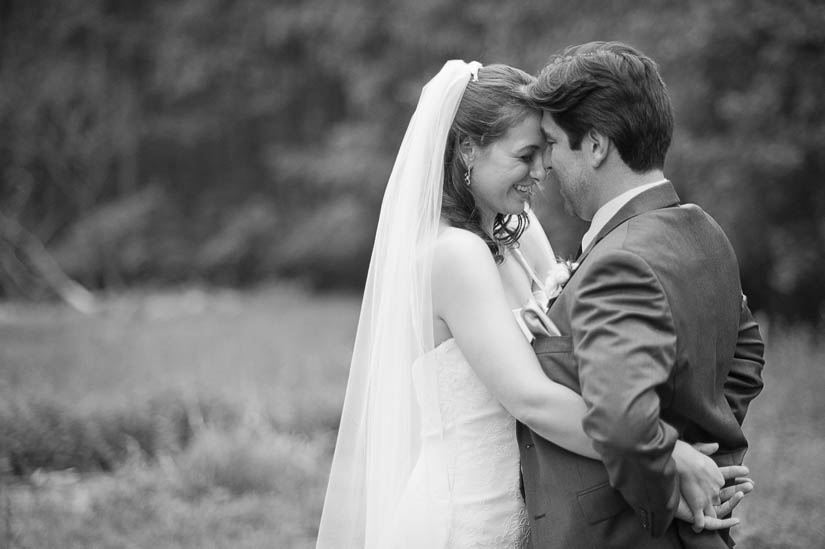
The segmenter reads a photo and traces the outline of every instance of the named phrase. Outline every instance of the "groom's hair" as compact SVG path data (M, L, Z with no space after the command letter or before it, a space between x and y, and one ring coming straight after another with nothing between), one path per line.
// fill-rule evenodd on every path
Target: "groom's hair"
M658 72L655 62L635 48L619 42L593 42L566 48L561 54L555 55L528 89L528 94L536 106L550 113L556 123L565 131L572 149L579 149L584 136L589 130L594 129L611 139L625 164L637 173L663 168L673 131L673 113L666 87Z

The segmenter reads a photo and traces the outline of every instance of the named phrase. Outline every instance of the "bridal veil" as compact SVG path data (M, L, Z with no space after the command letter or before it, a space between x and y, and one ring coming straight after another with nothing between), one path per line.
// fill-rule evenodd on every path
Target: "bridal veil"
M403 140L385 191L364 294L343 409L317 542L317 548L371 548L379 546L383 531L389 526L419 452L419 415L412 378L412 365L423 354L433 349L431 282L432 251L440 220L445 150L448 133L468 81L481 65L451 59L424 88Z

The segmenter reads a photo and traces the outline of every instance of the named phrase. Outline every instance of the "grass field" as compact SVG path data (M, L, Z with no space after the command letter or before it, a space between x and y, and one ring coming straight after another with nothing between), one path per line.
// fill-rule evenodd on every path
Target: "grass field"
M358 299L345 296L310 296L294 286L273 286L250 292L184 290L177 292L127 294L105 299L99 313L87 317L58 306L0 305L0 548L81 547L286 547L313 547L358 313ZM739 548L825 547L825 468L819 460L825 452L825 432L820 423L825 414L825 343L806 330L774 327L769 333L765 393L755 401L745 425L753 446L747 458L757 489L740 507Z

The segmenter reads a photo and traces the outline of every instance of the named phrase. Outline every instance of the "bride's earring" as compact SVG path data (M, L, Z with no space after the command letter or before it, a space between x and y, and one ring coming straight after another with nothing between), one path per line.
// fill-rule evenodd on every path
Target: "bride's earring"
M471 170L472 170L471 166L469 166L466 171L464 177L464 182L467 187L471 186Z

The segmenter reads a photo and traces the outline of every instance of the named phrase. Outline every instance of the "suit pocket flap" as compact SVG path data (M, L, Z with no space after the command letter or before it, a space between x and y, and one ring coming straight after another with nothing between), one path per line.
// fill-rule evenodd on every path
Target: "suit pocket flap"
M536 354L559 353L569 353L573 351L572 336L538 336L533 343L533 347Z
M613 488L607 483L603 483L587 490L577 493L577 497L579 505L587 521L591 524L597 523L612 517L630 508L618 491Z

